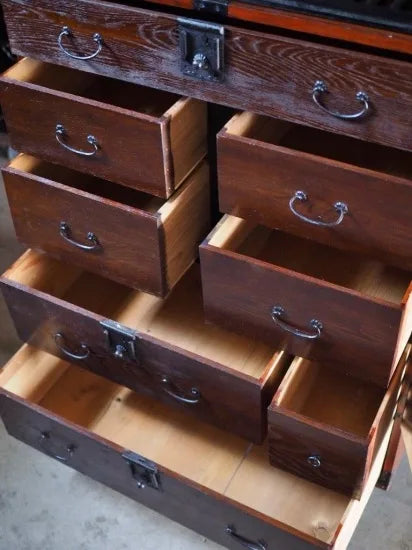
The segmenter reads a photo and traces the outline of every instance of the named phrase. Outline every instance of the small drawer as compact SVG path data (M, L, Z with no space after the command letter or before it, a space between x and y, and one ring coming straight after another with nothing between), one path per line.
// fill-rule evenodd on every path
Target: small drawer
M18 332L22 340L143 394L148 394L163 402L182 408L186 413L237 434L251 441L261 442L267 434L267 408L290 361L285 353L251 339L233 334L204 323L199 267L196 263L185 275L166 300L126 287L52 258L47 255L29 250L3 275L0 285Z
M0 79L0 99L12 145L16 150L38 156L43 159L62 165L167 199L183 181L191 170L206 155L207 116L206 103L154 89L150 89L116 80L63 67L55 66L25 58L7 71Z
M55 257L137 289L164 297L198 256L198 246L210 228L209 172L208 165L204 162L193 171L186 181L168 201L42 161L27 155L18 155L3 172L7 194L17 236L26 245L42 250Z
M252 220L260 224L340 248L360 251L406 269L412 269L412 218L410 210L412 202L412 161L409 153L274 119L245 112L235 116L218 135L219 187L220 211Z
M398 398L401 394L401 385L410 360L410 345L401 359L387 391L373 384L336 372L320 364L296 357L269 408L269 452L271 464L321 485L357 497L361 495L377 450L394 417Z
M0 372L0 413L8 432L13 436L58 461L148 506L232 550L250 549L327 550L345 550L360 519L381 471L390 433L385 435L375 459L360 501L301 479L269 464L266 446L254 446L244 440L198 421L181 411L177 411L61 360L47 353L24 345Z
M257 225L253 222L226 215L201 247L202 282L206 319L234 331L258 338L298 356L318 360L360 378L371 381L380 386L386 387L409 339L412 329L412 274L353 253L339 250L301 238Z

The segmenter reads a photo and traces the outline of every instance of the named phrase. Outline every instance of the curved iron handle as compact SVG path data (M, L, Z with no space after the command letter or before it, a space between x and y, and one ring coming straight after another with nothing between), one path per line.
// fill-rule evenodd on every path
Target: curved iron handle
M284 330L302 338L312 340L319 338L321 334L323 328L323 324L318 320L312 319L309 324L312 329L314 329L314 332L307 332L290 325L284 320L281 318L285 315L285 310L280 306L274 306L271 313L272 318L274 322Z
M368 113L369 109L369 98L367 94L362 91L358 91L355 96L357 101L359 101L363 105L361 110L355 113L350 114L346 114L335 111L330 110L322 104L321 99L321 95L328 92L326 84L321 80L317 80L314 85L312 91L312 98L315 103L319 107L324 111L329 114L337 118L347 120L352 120L359 119L363 117Z
M89 245L77 242L78 241L73 240L71 230L69 224L64 221L60 221L60 235L68 242L72 245L83 250L88 251L92 251L98 248L100 245L96 235L92 232L88 232L86 238L91 244Z
M67 445L66 449L65 450L67 454L67 456L59 455L55 454L44 448L44 442L51 440L51 436L50 432L42 432L40 436L40 443L47 455L58 460L62 462L67 462L73 455L76 448L75 445L71 444Z
M87 157L91 157L97 154L99 149L99 145L97 139L92 135L87 135L87 142L93 146L93 151L86 151L74 148L64 143L63 139L67 134L65 129L62 124L57 124L55 133L57 142L67 150L78 155Z
M161 380L162 384L162 389L169 395L178 401L183 403L188 404L194 405L199 403L201 398L201 394L197 388L193 387L190 392L191 397L187 396L181 395L173 391L171 382L167 376L163 376Z
M295 209L294 204L296 201L305 202L308 200L308 196L304 191L300 191L300 190L295 192L294 196L290 199L289 203L289 207L293 214L302 220L308 223L319 226L328 227L332 227L341 224L345 216L348 212L348 206L344 203L340 201L336 202L333 206L336 211L339 215L335 221L331 222L325 222L321 220L317 220L309 218L300 213Z
M73 35L71 29L67 26L63 26L62 30L58 37L58 45L61 50L64 54L73 59L80 60L90 60L94 58L99 55L102 49L103 45L103 41L102 37L99 33L95 33L92 38L97 45L97 50L93 54L87 55L77 55L70 52L63 46L63 37L72 37Z
M250 550L267 550L267 544L263 541L254 542L236 533L236 529L232 526L228 526L226 529L226 533L236 540L241 545Z
M64 344L65 342L64 335L59 332L55 334L54 340L57 346L60 351L66 356L71 359L78 360L83 360L89 357L90 353L90 349L84 344L80 344L80 348L84 353L76 353L72 352L66 348Z

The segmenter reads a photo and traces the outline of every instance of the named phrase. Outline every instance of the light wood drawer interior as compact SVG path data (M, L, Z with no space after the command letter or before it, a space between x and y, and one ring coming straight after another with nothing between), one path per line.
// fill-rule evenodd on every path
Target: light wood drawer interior
M297 344L292 344L292 353L314 359L330 359L338 364L341 353L353 353L347 361L347 371L362 376L362 365L356 364L356 355L366 342L368 357L379 362L384 358L376 353L376 346L382 345L382 351L386 356L381 367L387 372L370 378L380 385L386 385L410 337L412 326L412 274L356 253L344 251L278 231L259 226L252 222L226 215L201 247L201 258L205 305L207 318L231 329L256 335L266 341L275 341L277 329L285 338L290 332L279 326L274 306L280 306L286 311L278 316L289 325L308 330L307 325L312 317L323 322L323 336L313 340L313 346L297 351ZM321 350L322 357L315 355L327 337L328 345ZM342 343L351 334L351 348ZM369 312L379 311L379 319ZM294 343L306 340L296 336ZM357 321L362 328L354 331ZM377 336L379 330L382 334L381 338Z
M180 476L183 481L208 491L253 515L259 514L261 520L303 538L317 546L333 548L345 548L378 477L385 450L384 443L377 457L367 486L360 502L322 487L313 484L269 465L266 446L251 446L243 440L211 427L144 397L140 397L129 390L28 346L23 346L0 374L0 387L15 395L39 406L63 423L68 421L85 430L90 437L100 437L112 443L133 451Z
M277 146L298 153L304 153L318 157L319 160L324 159L326 164L329 159L346 165L383 173L389 176L395 176L412 180L412 167L409 153L404 151L352 138L335 133L325 131L247 112L243 112L230 120L222 132L234 136L244 137L253 142Z
M205 103L157 89L150 88L66 67L62 67L25 58L8 70L0 79L0 95L12 144L18 150L134 188L165 198L169 197L206 154L207 116ZM94 152L88 136L94 136L97 144ZM64 127L59 135L57 128L59 124Z
M269 407L269 452L272 464L310 480L342 492L359 496L366 481L373 459L392 420L409 360L411 346L407 346L387 391L370 383L335 371L318 363L296 357Z

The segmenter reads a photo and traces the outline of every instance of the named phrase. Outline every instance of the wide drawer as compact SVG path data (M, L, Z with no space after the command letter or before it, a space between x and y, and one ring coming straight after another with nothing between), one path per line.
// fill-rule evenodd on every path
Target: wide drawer
M198 246L210 228L209 168L204 162L192 172L186 181L168 201L51 164L26 155L19 155L2 171L17 238L27 245L42 250L56 257L134 288L165 297L198 256Z
M206 105L201 101L181 97L164 91L151 89L63 67L54 66L25 58L5 73L0 79L0 99L12 145L16 150L32 154L49 161L59 164L164 198L169 197L206 153L207 119Z
M331 370L320 364L299 358L295 359L269 407L269 452L271 463L275 466L330 488L356 497L362 494L374 457L389 426L392 422L399 398L402 394L401 381L407 382L406 374L410 361L410 346L408 346L386 392L373 384Z
M412 150L412 67L410 63L286 37L224 25L212 25L122 4L93 0L3 0L3 7L12 49L15 53L121 79L185 94L202 99L293 121L408 150ZM339 114L350 115L365 112L367 103L369 107L365 115L357 118L339 118ZM202 51L205 43L209 51Z
M201 246L202 283L206 319L234 331L258 338L298 356L317 360L360 378L371 381L380 386L386 387L411 334L412 328L412 274L357 254L337 250L330 247L260 226L233 216L225 216L218 226Z
M81 366L142 393L154 396L161 401L182 407L187 413L238 434L251 441L261 442L267 433L267 408L290 360L285 354L254 340L232 334L205 324L202 305L199 266L195 264L182 279L166 300L134 290L53 259L43 254L28 250L1 278L1 288L21 339L58 356L74 361Z
M85 371L29 346L23 346L0 374L0 412L9 433L46 454L178 521L232 550L241 548L307 550L314 548L344 550L348 544L380 473L389 435L384 436L360 502L270 466L265 446L255 447L243 440L200 422L181 412L176 411Z
M312 239L339 248L361 251L403 268L412 269L412 219L410 208L412 201L412 163L409 153L270 118L244 112L235 116L218 135L219 199L221 212L253 220L260 224Z

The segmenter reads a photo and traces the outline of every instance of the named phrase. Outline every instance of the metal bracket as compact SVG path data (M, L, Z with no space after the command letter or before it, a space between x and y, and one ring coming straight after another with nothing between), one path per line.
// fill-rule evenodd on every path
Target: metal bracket
M134 331L112 320L105 320L100 323L103 329L109 347L115 357L121 359L128 359L133 361L137 361L136 345L137 337Z
M128 463L130 467L133 478L136 480L138 488L143 489L147 487L157 490L161 490L160 476L156 464L131 451L127 451L122 454L122 456Z
M228 16L228 8L229 0L194 0L193 5L194 9L198 11L217 15L224 16Z
M224 26L185 18L178 18L178 25L181 56L181 69L183 74L200 80L213 81L219 82L223 80L224 74Z

